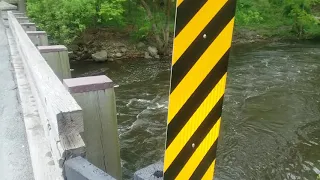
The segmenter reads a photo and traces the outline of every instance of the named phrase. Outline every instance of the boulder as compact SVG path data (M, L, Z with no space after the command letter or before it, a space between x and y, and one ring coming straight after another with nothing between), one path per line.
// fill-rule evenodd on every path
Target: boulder
M145 52L144 58L147 59L151 59L152 58L149 54L148 52Z
M124 47L123 47L119 50L123 53L127 52L127 49Z
M145 46L146 45L142 42L139 42L137 45L138 48L141 48Z
M149 54L153 57L156 57L158 55L158 51L156 47L153 47L149 46L148 49Z
M96 61L106 61L108 57L108 54L106 50L102 50L102 51L97 52L93 54L92 53L92 58Z
M79 46L75 44L72 44L68 46L69 49L75 51L77 51L79 48Z
M117 54L116 52L116 57L119 57L117 58L122 57L122 55L119 51Z

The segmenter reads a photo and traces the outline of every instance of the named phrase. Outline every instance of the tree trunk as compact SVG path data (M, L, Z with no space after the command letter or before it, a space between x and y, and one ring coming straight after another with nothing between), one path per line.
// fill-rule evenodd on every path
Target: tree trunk
M152 28L154 36L155 39L159 50L160 50L160 52L163 47L163 42L160 37L158 33L156 32L159 30L155 22L151 11L149 6L148 5L144 0L140 0L141 3L147 14L148 18L152 24Z
M166 13L166 19L165 26L164 35L163 50L166 55L169 54L169 48L168 50L169 45L170 31L170 18L171 12L170 14L171 6L171 0L167 0Z

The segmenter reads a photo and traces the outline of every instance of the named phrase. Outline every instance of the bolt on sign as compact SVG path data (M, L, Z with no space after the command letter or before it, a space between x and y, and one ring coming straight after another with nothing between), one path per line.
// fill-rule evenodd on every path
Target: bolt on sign
M172 64L171 84L167 125L167 135L165 156L164 163L164 180L178 179L176 180L200 179L209 180L213 179L216 154L221 118L223 100L226 82L228 62L233 32L236 0L177 0L177 9Z

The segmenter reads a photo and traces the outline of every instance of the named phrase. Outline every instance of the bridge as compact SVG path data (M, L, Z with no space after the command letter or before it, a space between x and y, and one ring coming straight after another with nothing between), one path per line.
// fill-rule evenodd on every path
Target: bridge
M1 13L0 32L1 46L0 50L1 58L1 66L0 71L4 94L0 97L5 110L1 114L0 118L5 120L2 124L5 133L11 133L15 136L14 143L5 138L1 139L3 143L1 159L3 173L6 179L34 179L38 180L79 179L121 179L121 171L120 156L116 114L115 98L112 80L105 76L97 76L78 78L71 78L71 73L67 48L62 45L49 45L46 32L37 30L36 24L32 23L25 14L17 11L17 7L4 2L0 2ZM18 120L12 125L14 119Z

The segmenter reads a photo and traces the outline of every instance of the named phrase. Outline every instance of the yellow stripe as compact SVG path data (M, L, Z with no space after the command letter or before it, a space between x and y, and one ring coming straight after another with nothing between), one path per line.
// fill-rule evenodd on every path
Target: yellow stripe
M192 174L195 170L203 158L210 148L214 143L217 139L219 134L221 118L220 118L215 125L211 130L203 141L193 154L186 164L180 172L176 179L189 179Z
M176 7L177 7L185 0L177 0L177 4Z
M219 11L227 1L228 0L208 0L206 3L190 21L179 34L174 40L174 51L172 61L173 66L176 62L185 51L200 33ZM178 0L178 6L179 4L179 0Z
M196 150L183 168L180 172L176 178L177 179L186 180L190 178L190 177L197 167L202 160L205 155L217 139L219 134L221 118L220 118L215 125L208 134Z
M168 125L176 114L199 85L211 70L224 54L231 46L232 34L234 22L234 17L209 47L199 59L175 89L170 95L168 117L167 123Z
M212 177L214 173L214 168L216 160L215 159L208 169L205 174L202 178L202 180L212 180L213 178Z
M221 79L219 82L202 103L192 116L188 121L187 123L172 142L166 151L166 155L164 165L164 170L166 171L167 169L171 164L182 149L206 117L215 105L223 95L226 82L227 72Z

